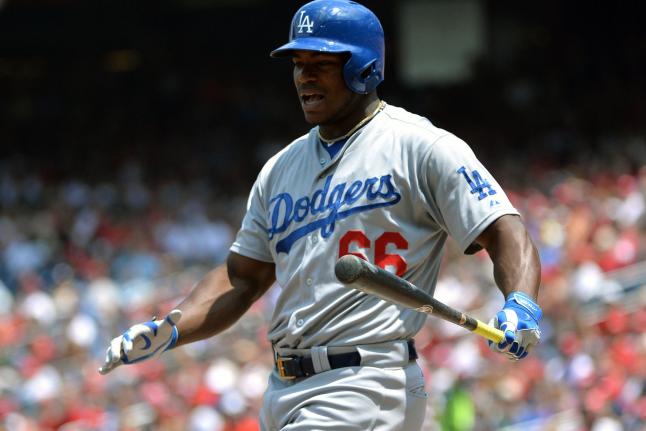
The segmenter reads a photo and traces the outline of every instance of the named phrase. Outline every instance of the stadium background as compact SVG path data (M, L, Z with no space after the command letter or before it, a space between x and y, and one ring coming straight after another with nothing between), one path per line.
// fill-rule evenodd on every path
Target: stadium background
M285 41L290 18L299 3L289 1L143 0L132 2L58 0L0 1L0 430L255 430L261 395L272 361L264 331L278 288L273 288L227 334L171 352L158 361L121 369L104 378L96 372L108 341L131 324L168 311L210 267L222 261L243 213L247 193L260 167L270 155L307 130L293 90L289 64L267 58L270 50ZM386 101L424 115L465 139L500 181L522 213L541 254L544 278L540 298L545 314L542 345L527 359L514 365L488 351L480 339L432 318L416 339L427 371L429 397L427 430L642 430L646 419L646 195L646 33L634 3L462 1L365 1L381 18L387 37L387 72L380 93ZM485 255L465 258L449 245L436 297L486 319L501 305Z

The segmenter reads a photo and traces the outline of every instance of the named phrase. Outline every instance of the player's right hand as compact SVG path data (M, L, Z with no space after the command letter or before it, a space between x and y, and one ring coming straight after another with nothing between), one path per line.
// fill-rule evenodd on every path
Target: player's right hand
M102 366L98 369L99 373L105 375L120 365L140 362L158 356L175 345L178 337L178 331L176 325L182 317L182 311L174 308L163 320L153 320L135 325L131 327L121 335L112 340L106 352L106 357Z

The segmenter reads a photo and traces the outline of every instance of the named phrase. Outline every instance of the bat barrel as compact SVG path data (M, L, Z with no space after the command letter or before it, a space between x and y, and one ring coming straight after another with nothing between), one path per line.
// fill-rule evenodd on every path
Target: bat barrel
M351 284L358 280L359 278L365 270L364 265L360 264L364 261L356 256L350 254L341 257L335 264L335 274L337 278L340 281L345 284Z
M354 255L347 255L340 258L335 265L335 274L340 281L360 291L374 295L380 298L414 310L436 315L446 320L472 331L476 329L478 325L475 319L435 299L431 295L405 280Z
M410 283L391 273L353 255L347 255L340 258L335 265L335 274L340 281L349 286L365 293L371 294L403 306L409 308L416 309L422 305L428 305L431 298L427 293L422 291Z

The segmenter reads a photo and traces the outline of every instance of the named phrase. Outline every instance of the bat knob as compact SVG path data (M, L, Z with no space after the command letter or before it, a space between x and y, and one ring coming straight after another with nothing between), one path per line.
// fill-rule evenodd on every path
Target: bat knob
M362 260L357 256L349 254L341 257L335 264L335 274L338 280L345 284L349 284L355 282L360 276L362 272Z

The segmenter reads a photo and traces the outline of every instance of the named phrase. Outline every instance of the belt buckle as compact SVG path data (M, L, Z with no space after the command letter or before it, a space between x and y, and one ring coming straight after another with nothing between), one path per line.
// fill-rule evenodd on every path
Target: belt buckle
M291 375L287 375L287 373L285 367L285 362L289 362L294 360L296 358L289 356L285 357L277 356L276 360L276 364L279 375L282 379L288 380L292 380L296 378L296 376Z

